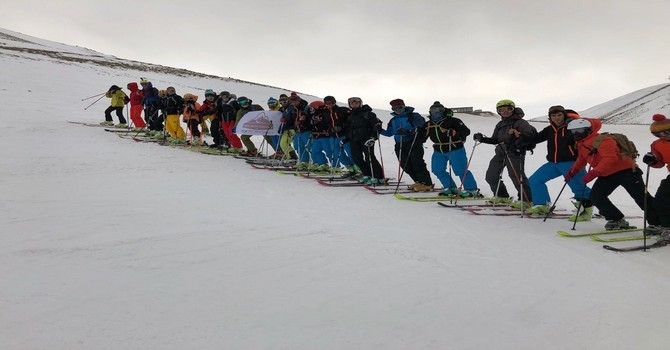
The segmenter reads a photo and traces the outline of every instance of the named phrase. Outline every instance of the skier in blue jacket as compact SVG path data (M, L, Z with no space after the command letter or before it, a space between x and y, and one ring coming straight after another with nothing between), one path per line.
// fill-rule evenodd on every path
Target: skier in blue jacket
M425 130L426 123L424 118L419 114L414 112L414 108L406 105L402 99L395 99L389 102L393 112L391 113L392 117L388 124L386 129L380 130L380 134L386 136L393 136L395 141L395 152L398 158L400 167L408 174L415 183L407 187L417 192L427 192L432 191L434 186L424 158L423 142L425 142L426 128Z

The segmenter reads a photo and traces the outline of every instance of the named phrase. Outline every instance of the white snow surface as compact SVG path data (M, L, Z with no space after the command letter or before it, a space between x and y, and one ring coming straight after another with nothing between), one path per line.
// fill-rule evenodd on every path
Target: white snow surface
M96 128L70 124L66 120L100 122L108 98L84 110L91 101L81 99L133 81L144 73L90 65L60 64L47 59L0 55L0 112L4 122L0 162L1 219L0 264L0 349L668 349L666 332L670 319L670 305L666 301L670 288L670 249L624 254L609 252L587 238L562 238L555 231L572 229L567 220L541 220L473 215L427 203L406 202L358 188L328 188L310 180L251 168L240 159L205 155L159 145L133 142ZM265 98L276 89L231 83L213 86L210 79L162 76L153 78L178 90L216 88ZM466 145L476 179L485 194L492 194L483 177L494 148L485 144L473 149L471 140ZM604 131L626 132L644 153L653 139L646 126L605 126ZM474 132L492 133L495 119L458 114ZM397 176L397 165L390 138L382 138L382 155L387 174ZM620 188L611 197L628 216L643 214ZM546 149L541 145L527 161L528 176L545 160ZM651 170L649 190L653 193L667 170ZM578 231L601 230L604 220L576 224ZM564 210L571 207L567 188L557 205ZM559 178L549 183L553 197L557 196L563 182ZM635 245L642 242L624 242L616 246Z

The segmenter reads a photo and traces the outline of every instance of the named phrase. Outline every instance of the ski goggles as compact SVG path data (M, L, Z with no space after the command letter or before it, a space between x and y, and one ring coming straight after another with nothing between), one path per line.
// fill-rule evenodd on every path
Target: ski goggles
M500 114L505 113L509 113L513 112L514 108L510 106L505 106L497 108L497 112Z
M245 107L249 105L249 100L239 100L238 102L241 106Z
M584 138L590 133L591 129L592 128L576 128L578 129L573 129L569 130L575 139L576 140L580 140Z
M670 136L670 130L663 130L665 131L653 132L652 134L657 137L666 137Z

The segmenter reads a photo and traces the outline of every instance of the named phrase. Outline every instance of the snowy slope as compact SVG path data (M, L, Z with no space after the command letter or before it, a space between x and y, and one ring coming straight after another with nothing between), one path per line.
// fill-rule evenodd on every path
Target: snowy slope
M670 84L660 84L636 91L590 108L582 112L582 115L597 117L610 124L652 124L651 115L658 113L670 115Z
M616 98L579 112L581 116L601 119L605 124L614 124L623 125L627 124L640 125L648 125L652 123L651 116L656 113L670 115L670 84L660 84L637 90L628 94ZM547 116L544 116L531 119L540 122L548 122Z
M9 55L0 48L0 90L3 136L0 140L1 239L0 244L0 349L665 349L670 306L664 302L670 289L670 250L625 254L609 253L587 238L569 239L555 236L557 229L569 230L573 224L563 220L536 220L511 217L481 217L427 203L409 203L356 188L327 188L309 180L253 169L240 160L124 140L100 129L69 124L66 120L101 121L107 98L84 111L89 102L80 99L105 91L109 85L136 81L147 72L89 64L64 64L40 55ZM150 78L161 85L174 85L179 92L225 89L260 101L287 90L204 77L189 77L155 73ZM484 144L474 149L472 168L481 189L490 195L483 176L493 148ZM624 131L644 150L653 139L645 126L607 126L606 131ZM491 118L460 115L472 130L490 134L496 121ZM394 176L398 168L390 139L381 140L385 171ZM611 197L629 216L642 214L620 189ZM542 146L526 161L529 174L545 161ZM652 193L667 171L653 169L649 188ZM579 230L599 229L604 221L577 224ZM568 192L559 199L558 208L569 209ZM563 182L556 180L549 184L554 197Z

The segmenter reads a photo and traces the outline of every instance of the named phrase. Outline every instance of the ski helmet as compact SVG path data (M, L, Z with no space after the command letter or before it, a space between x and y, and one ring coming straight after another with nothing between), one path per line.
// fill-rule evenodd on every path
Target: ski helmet
M507 99L502 99L504 100L500 100L496 105L496 109L500 108L501 107L506 107L508 106L514 108L516 107L515 103L511 100Z
M204 94L206 98L207 97L210 96L214 96L215 98L216 94L212 89L206 89Z
M569 123L567 129L571 131L573 130L587 128L591 128L592 126L590 122L586 119L575 119Z
M568 122L567 130L572 134L574 139L578 141L583 139L591 133L592 129L592 124L586 119L575 119Z
M240 106L245 107L249 106L251 102L246 96L240 96L237 100L240 105Z

